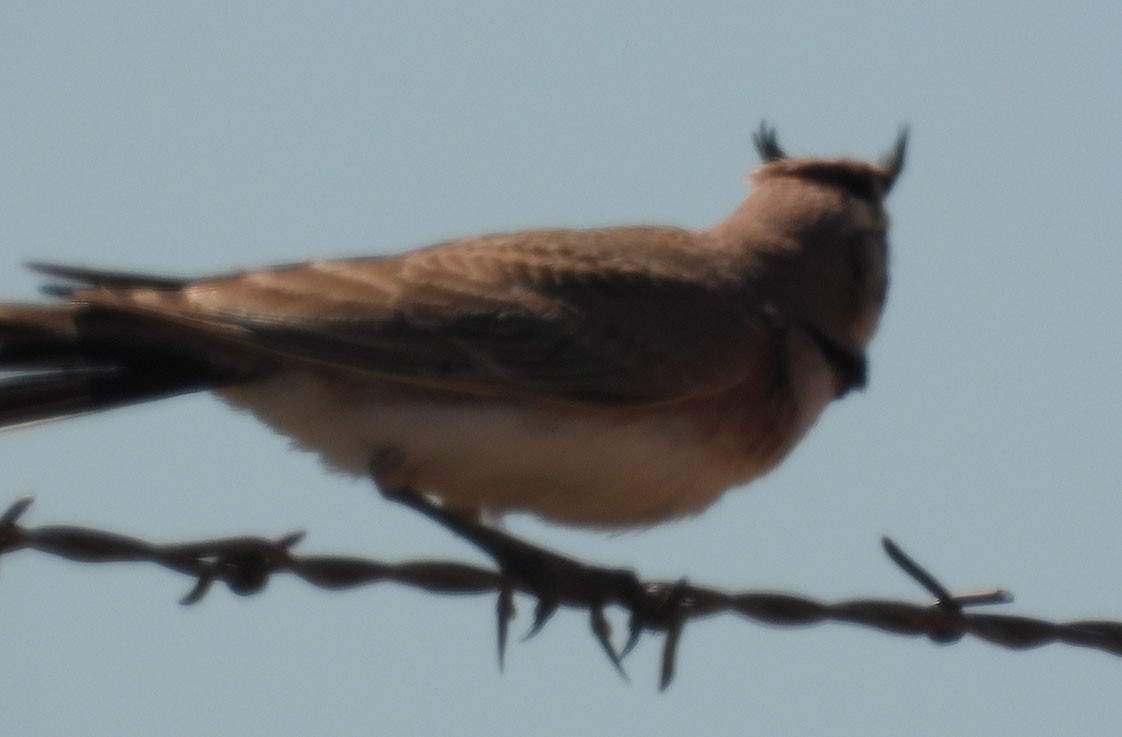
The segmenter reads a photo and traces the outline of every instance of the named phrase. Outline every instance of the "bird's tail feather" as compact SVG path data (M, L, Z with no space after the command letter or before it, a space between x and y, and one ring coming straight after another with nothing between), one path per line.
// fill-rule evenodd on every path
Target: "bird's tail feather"
M212 366L167 341L146 341L126 325L114 325L128 320L126 316L98 312L85 305L40 306L32 305L0 305L0 429L54 418L80 414L212 387L230 379Z

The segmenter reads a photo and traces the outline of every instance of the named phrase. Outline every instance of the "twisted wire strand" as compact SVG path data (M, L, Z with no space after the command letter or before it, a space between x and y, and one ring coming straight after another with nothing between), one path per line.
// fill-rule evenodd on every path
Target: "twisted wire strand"
M240 596L260 592L274 574L289 573L319 588L337 590L385 582L416 588L434 594L497 594L498 646L501 666L516 592L533 596L538 601L529 635L539 632L555 611L562 606L587 610L594 637L623 676L622 660L646 631L664 634L660 684L664 690L674 678L676 647L686 623L700 618L730 613L768 625L801 626L830 622L853 624L899 635L924 636L937 643L948 644L970 635L1009 649L1027 649L1053 643L1082 646L1122 656L1122 621L1096 620L1057 622L1022 616L967 612L966 607L1011 602L1011 595L1001 590L954 595L889 539L882 540L888 556L935 597L932 604L917 604L898 600L860 599L825 602L801 595L756 591L732 592L684 581L642 581L625 569L601 569L567 558L574 570L602 574L608 581L620 581L620 588L587 585L588 575L559 580L556 591L539 590L501 571L445 560L419 560L394 563L352 556L298 555L292 551L304 533L292 533L273 539L248 535L168 544L159 544L102 530L73 526L24 527L17 523L33 500L28 496L15 501L0 518L0 556L23 548L86 563L150 562L196 579L194 587L180 602L188 605L200 601L218 581ZM606 606L620 606L631 614L627 644L617 651L610 641L610 628L603 611Z

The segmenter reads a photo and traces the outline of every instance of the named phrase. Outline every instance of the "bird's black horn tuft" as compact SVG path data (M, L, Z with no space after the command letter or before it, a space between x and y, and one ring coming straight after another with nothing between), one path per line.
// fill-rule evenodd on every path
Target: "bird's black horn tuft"
M902 171L905 159L908 135L908 128L905 124L901 128L892 151L887 156L883 158L881 163L889 173L885 183L885 192L890 190L898 176Z
M753 135L753 141L763 161L767 162L786 158L786 154L779 146L775 129L768 126L765 121L761 121L760 127Z

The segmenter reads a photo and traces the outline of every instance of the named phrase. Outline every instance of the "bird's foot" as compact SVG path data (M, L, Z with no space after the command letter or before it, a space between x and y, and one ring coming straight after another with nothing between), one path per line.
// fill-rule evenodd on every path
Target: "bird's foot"
M408 486L391 487L378 485L383 496L417 511L474 545L494 560L509 583L499 598L499 651L501 664L504 651L509 622L513 615L513 592L518 590L536 597L538 602L527 639L538 632L562 604L583 608L590 612L590 625L597 640L617 670L626 678L621 659L634 647L643 629L651 628L669 631L668 621L678 619L674 612L687 605L675 593L674 585L643 583L631 569L598 567L532 544L503 531L488 526L473 517L446 508ZM612 644L610 626L603 609L610 604L621 606L631 614L628 642L619 650Z

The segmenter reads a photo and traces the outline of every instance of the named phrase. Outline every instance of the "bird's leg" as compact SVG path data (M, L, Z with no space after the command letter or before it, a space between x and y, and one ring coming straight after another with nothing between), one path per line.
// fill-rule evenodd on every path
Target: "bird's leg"
M587 577L599 575L603 582L621 582L627 579L637 581L633 573L620 569L613 570L597 568L529 543L505 532L486 525L474 514L446 507L420 493L411 486L407 473L403 472L404 458L397 448L388 447L377 450L371 463L371 475L376 486L383 496L417 511L474 545L495 560L505 574L514 578L536 593L556 592L562 594L558 588L567 582L556 578L570 579L570 574L583 574Z
M633 623L640 621L635 615L636 610L646 608L649 596L634 572L628 569L612 569L596 567L532 544L500 530L488 526L475 518L443 507L408 486L394 487L378 486L383 496L417 511L474 545L494 560L505 577L511 580L511 587L530 593L538 599L533 622L527 638L537 633L562 604L568 604L589 609L592 629L603 650L622 675L621 652L611 643L610 626L603 612L605 604L618 603L632 612ZM507 624L513 615L508 587L500 601L499 632L500 663L505 647ZM633 628L628 644L637 640L638 630Z
M474 545L494 560L503 574L512 581L512 586L538 598L538 604L530 634L536 634L560 605L567 604L589 609L592 617L592 627L598 640L616 667L620 668L620 655L610 641L607 621L603 614L604 605L618 604L632 613L632 622L641 623L649 618L643 615L653 607L661 608L664 603L664 592L648 590L631 569L597 567L538 546L487 525L476 518L442 506L414 489L394 473L394 457L379 453L372 466L373 481L384 497L415 510ZM632 641L638 635L633 630Z

